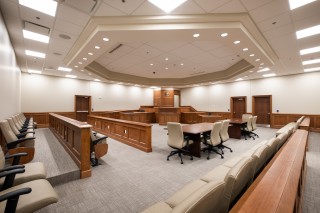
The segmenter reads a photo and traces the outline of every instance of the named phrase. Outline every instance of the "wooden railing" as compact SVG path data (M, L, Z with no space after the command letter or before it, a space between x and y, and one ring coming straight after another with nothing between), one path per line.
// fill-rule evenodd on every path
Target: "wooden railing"
M155 113L153 112L120 112L120 119L125 120L137 122L146 123L155 123Z
M304 116L309 117L310 121L310 126L309 124L310 130L311 131L320 132L320 115L301 114L287 114L277 113L273 113L271 116L271 124L270 124L272 128L280 128L284 126L288 123L297 121L300 117L304 115Z
M85 178L91 176L90 151L90 131L91 125L69 118L57 114L51 113L49 115L49 127L59 141L80 169L80 178Z
M302 212L302 198L304 190L304 183L306 164L305 158L308 135L308 131L298 129L288 140L286 143L277 153L251 185L232 209L231 213L265 213Z
M40 128L48 128L49 126L49 113L51 112L24 112L24 115L28 118L33 117L33 121L37 123L37 127ZM73 112L53 112L53 113L67 117L75 119L75 113Z
M151 129L152 125L144 123L135 122L117 119L108 118L96 116L88 116L88 123L92 125L93 129L114 139L136 148L146 152L151 152L152 150L151 133Z

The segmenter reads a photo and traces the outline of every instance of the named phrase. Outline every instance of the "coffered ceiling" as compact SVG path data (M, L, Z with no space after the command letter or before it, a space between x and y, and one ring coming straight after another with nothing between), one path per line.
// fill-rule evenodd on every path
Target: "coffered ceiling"
M0 0L1 11L4 19L22 72L26 72L30 69L41 70L44 75L64 76L68 74L75 75L80 79L91 80L97 79L108 82L117 82L140 85L151 86L185 87L197 84L207 84L232 81L241 78L245 80L250 79L263 78L262 74L273 73L277 76L303 73L305 68L312 65L303 66L301 61L320 58L320 53L309 54L303 56L299 55L300 50L320 45L320 36L316 35L297 40L296 31L320 24L320 2L316 1L291 11L287 0L221 0L217 1L203 0L188 0L169 14L167 14L146 0L59 0L56 16L52 17L28 8L19 4L18 0ZM29 27L28 23L34 24L48 30L50 40L48 44L25 39L22 35L22 29ZM25 49L46 53L46 57L42 59L25 55ZM56 70L59 66L72 68L72 72L67 72ZM256 72L265 68L271 69L265 72ZM224 38L220 35L224 33L228 33ZM234 41L241 41L237 45ZM193 36L199 34L198 38Z

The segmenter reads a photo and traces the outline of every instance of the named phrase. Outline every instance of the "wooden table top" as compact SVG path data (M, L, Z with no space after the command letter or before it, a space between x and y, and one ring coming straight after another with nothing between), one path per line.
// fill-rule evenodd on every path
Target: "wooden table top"
M204 132L211 131L212 129L212 127L213 123L195 123L197 124L184 125L182 128L182 129L184 133L195 134L199 134Z
M230 119L230 124L244 124L247 122L242 120L242 119Z

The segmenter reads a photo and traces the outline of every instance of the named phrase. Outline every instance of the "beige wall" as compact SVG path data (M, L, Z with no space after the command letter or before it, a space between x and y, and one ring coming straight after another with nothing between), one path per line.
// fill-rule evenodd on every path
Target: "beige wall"
M272 112L279 110L280 113L293 113L316 114L320 114L320 72L315 72L311 73L307 73L295 75L269 78L247 81L235 82L231 83L214 85L183 89L181 91L181 105L190 105L194 107L198 110L227 112L230 108L230 97L235 96L247 96L247 111L252 113L252 96L259 95L272 95Z
M94 111L125 109L138 109L140 105L153 105L153 93L152 89L114 84L109 84L100 82L96 82L65 78L33 74L32 75L23 73L21 80L21 107L23 112L67 112L74 111L74 95L88 95L92 97L92 107Z
M0 12L0 120L7 118L19 112L20 112L20 70L16 63L15 53L14 53L8 34Z

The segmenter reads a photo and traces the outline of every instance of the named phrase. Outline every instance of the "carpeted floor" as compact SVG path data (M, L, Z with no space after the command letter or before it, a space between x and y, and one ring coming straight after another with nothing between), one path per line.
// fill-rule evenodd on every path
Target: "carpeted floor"
M254 140L250 139L246 140L241 140L231 139L225 143L235 151L233 152L225 151L224 159L212 153L210 161L204 156L190 161L186 155L184 158L184 164L181 166L178 156L172 156L168 162L166 158L172 149L166 145L167 136L164 127L154 124L152 130L153 152L149 153L145 153L126 145L108 138L109 149L108 154L102 158L100 166L92 168L92 177L80 180L76 180L66 183L56 185L55 189L59 196L59 202L42 209L38 212L88 212L129 213L140 212L155 203L164 200L181 188L187 183L201 176L227 160L242 153L247 149L256 144L264 140L274 137L276 130L268 128L259 127L255 132L261 137ZM319 195L319 187L315 189L306 192L306 202L308 206L304 208L306 213L317 212L311 210L320 209L315 206L320 204L315 202L317 197L307 194L311 193ZM317 160L318 165L309 165L310 158L309 154L313 153L314 147L319 149L319 146L310 144L310 150L307 155L308 163L308 169L319 171L319 160ZM309 184L316 184L311 181L316 182L316 177L320 177L319 173L313 171L308 173L307 182L307 188L312 188ZM316 133L311 133L309 140L319 141L320 134ZM44 129L37 129L37 136L52 134ZM310 181L310 174L314 174ZM311 207L309 209L309 203L313 203ZM37 139L37 143L41 143Z

